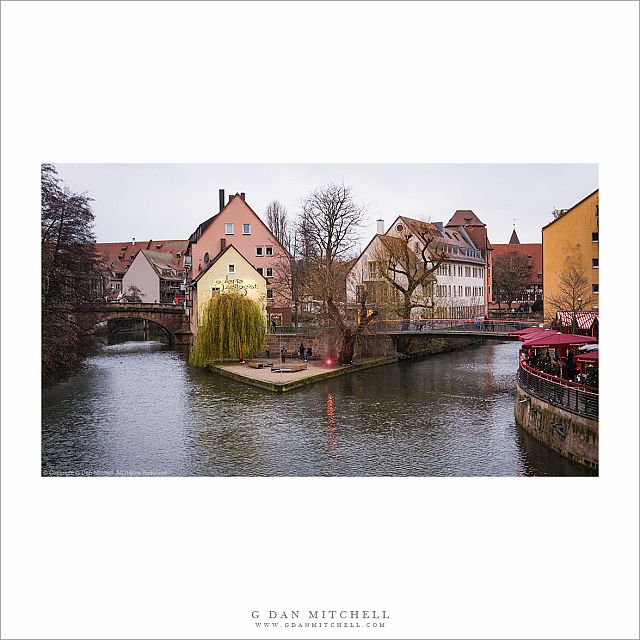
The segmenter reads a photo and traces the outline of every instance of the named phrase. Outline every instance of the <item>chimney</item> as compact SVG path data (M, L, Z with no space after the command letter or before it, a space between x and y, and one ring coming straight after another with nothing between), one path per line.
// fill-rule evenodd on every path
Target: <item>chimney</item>
M219 189L219 211L220 211L224 208L225 204L225 193L224 189Z
M132 240L132 245L135 245L135 237L133 237Z
M382 219L378 219L377 222L377 234L384 235L384 220Z
M226 240L225 238L221 238L220 241L220 250L223 251L226 247Z
M240 195L241 198L244 202L245 200L245 192L241 192Z

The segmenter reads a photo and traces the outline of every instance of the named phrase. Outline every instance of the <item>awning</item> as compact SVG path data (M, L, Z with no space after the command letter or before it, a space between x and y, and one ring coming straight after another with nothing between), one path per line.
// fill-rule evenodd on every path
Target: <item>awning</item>
M536 335L524 342L523 347L541 348L548 347L562 347L577 346L589 343L597 343L598 339L594 337L555 332L551 335Z
M574 361L587 362L599 362L599 351L596 350L574 356Z
M538 328L536 331L532 331L526 334L518 336L523 343L534 340L544 337L554 335L560 333L560 332L554 330L546 329L542 329Z
M585 330L591 330L593 325L599 318L598 313L593 311L585 312L580 311L575 313L570 311L565 311L563 312L557 312L556 317L557 321L560 322L562 327L571 327L574 317L578 328Z

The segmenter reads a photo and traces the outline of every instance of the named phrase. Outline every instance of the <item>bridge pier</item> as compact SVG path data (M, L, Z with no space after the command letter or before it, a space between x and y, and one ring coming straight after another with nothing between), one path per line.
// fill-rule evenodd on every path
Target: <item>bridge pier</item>
M185 330L178 330L173 335L174 345L182 347L189 347L191 342L192 335L191 331Z

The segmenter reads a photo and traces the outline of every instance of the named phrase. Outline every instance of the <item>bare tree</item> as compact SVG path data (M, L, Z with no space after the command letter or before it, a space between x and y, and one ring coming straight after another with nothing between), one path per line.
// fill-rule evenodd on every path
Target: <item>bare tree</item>
M75 194L62 184L53 165L43 164L41 170L41 240L42 364L42 374L45 378L76 366L92 346L91 336L74 321L74 314L88 310L93 299L102 294L102 276L98 268L98 259L95 253L95 239L93 231L94 216L91 207L92 199L85 194Z
M415 222L399 236L381 236L377 247L373 253L373 259L376 266L377 276L387 282L397 293L395 309L397 315L408 325L413 308L429 309L433 307L434 285L438 268L445 258L445 253L440 242L441 235L437 227L427 222Z
M357 246L359 230L364 220L366 208L355 200L351 188L343 184L332 183L316 189L302 201L297 233L300 250L300 259L304 275L302 295L317 301L321 304L321 319L329 326L337 328L342 336L339 359L343 365L352 361L356 340L371 319L371 315L361 318L359 323L349 316L346 301L346 280L351 265L350 260Z
M266 221L269 228L282 246L290 253L291 251L291 239L290 226L286 208L278 201L274 199L267 207L265 214Z
M569 311L573 313L574 323L577 327L577 313L583 309L593 307L595 300L593 296L590 282L578 256L568 256L565 260L562 271L555 274L557 278L557 286L554 292L546 297L549 307L554 311L553 320L557 311Z
M496 296L499 309L501 301L506 301L510 311L512 302L521 298L528 285L531 271L526 257L518 252L512 251L512 252L495 256L493 260L493 291Z

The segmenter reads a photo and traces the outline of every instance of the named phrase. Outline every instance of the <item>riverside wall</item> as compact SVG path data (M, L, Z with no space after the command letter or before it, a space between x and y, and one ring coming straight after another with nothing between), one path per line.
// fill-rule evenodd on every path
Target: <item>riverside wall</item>
M442 338L414 337L395 339L391 336L386 335L366 334L357 339L354 357L355 362L361 358L383 358L396 357L400 359L425 357L485 343L484 339L474 338ZM290 352L297 352L300 344L312 348L314 356L325 357L332 351L338 351L340 344L340 335L329 335L309 334L307 335L267 335L266 346L270 357L277 357L283 345Z
M598 439L599 425L598 421L566 410L538 398L527 391L516 381L515 406L515 418L518 425L538 440L561 455L592 469L598 469Z

